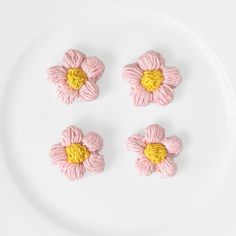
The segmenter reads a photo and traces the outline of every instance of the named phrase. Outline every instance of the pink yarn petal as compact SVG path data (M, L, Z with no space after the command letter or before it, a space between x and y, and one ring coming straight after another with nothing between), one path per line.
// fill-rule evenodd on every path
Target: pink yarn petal
M140 84L140 80L143 74L143 70L141 69L137 63L133 64L126 65L123 69L123 79L124 79L132 85L135 86Z
M181 82L181 77L180 73L178 69L174 67L164 67L162 70L164 77L164 81L163 83L168 85L172 87L174 87L178 86Z
M176 156L182 151L183 145L182 140L178 137L176 136L172 136L168 138L165 138L162 142L165 146L168 151L168 153L173 154L171 155Z
M69 164L67 160L60 160L62 161L58 161L58 162L54 164L58 166L61 171L63 170L61 169L65 169L63 168Z
M95 84L97 83L90 81L88 81L80 88L79 93L79 98L83 101L89 101L93 100L97 98L99 94L99 87Z
M63 60L65 67L70 68L75 68L80 67L83 61L86 56L81 52L77 50L71 49L70 49L66 51L64 56L63 59Z
M105 166L105 162L103 156L98 154L92 153L94 154L91 154L89 158L86 159L83 163L85 168L88 172L95 173L99 173L103 171Z
M147 176L154 172L155 170L155 165L150 162L146 157L142 156L138 158L136 162L136 167L138 171L141 175Z
M153 97L152 93L150 93L142 88L140 87L135 87L137 88L133 88L131 92L131 97L132 95L134 105L137 106L146 106L151 102L153 101Z
M165 84L162 84L159 88L159 89L153 92L153 98L154 102L160 105L164 106L168 104L172 101L174 96L174 92L172 88L169 86Z
M61 172L65 174L64 175L68 177L69 180L73 181L83 177L85 172L85 170L84 165L79 163L80 164L75 164L67 163L62 166L61 167Z
M128 150L133 151L140 154L143 154L143 151L145 147L146 146L145 141L143 137L141 135L137 134L138 135L134 135L128 138L127 146Z
M51 162L56 165L67 160L67 158L66 154L65 149L61 144L62 143L58 143L58 144L53 145L51 149L50 150L49 155L51 158Z
M48 79L49 81L54 83L56 84L66 79L67 71L67 69L65 67L61 66L52 66L54 67L50 67L47 71L48 75Z
M146 128L145 137L146 141L149 143L157 143L162 139L164 138L165 134L165 130L160 126L156 124L153 124L151 125Z
M177 170L177 166L173 159L174 158L167 157L165 160L160 163L156 165L156 171L159 172L161 177L163 178L171 176L174 176L176 174Z
M159 67L165 62L162 62L162 57L160 57L160 54L154 51L148 51L146 52L138 58L138 63L142 70L153 70L161 68Z
M61 136L62 134L62 141L61 143L63 147L64 145L64 147L74 143L80 143L82 141L83 135L82 130L78 128L75 126L71 126L67 127L64 131L63 129Z
M159 53L154 51L159 59L160 64L160 68L163 68L165 65L165 59L162 55L162 54Z
M94 132L90 132L86 134L83 139L82 142L91 152L100 151L103 147L103 140L101 136Z
M65 83L64 81L59 83L57 88L58 98L59 100L68 105L74 102L74 101L78 96L78 90L71 89L66 82Z
M87 57L83 62L81 68L82 66L83 71L87 74L88 78L93 79L99 79L103 73L105 68L105 67L103 63L99 58L95 57Z

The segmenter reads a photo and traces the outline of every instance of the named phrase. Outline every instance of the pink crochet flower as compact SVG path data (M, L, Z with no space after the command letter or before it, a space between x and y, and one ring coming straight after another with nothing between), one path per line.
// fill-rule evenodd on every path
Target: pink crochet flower
M97 85L96 86L96 81L100 78L104 71L104 64L99 58L95 57L86 57L82 52L75 50L71 49L66 51L63 59L63 66L53 66L48 69L48 79L52 82L57 85L58 98L66 104L70 104L74 102L75 99L78 98L83 101L89 101L93 100L97 97L99 93L99 89Z
M173 67L165 67L165 60L162 55L154 51L148 51L139 57L137 63L126 65L123 70L123 78L128 81L131 86L131 96L133 97L134 105L139 106L147 106L151 102L153 102L163 106L171 102L174 96L174 88L180 84L181 80L181 76L177 68Z
M103 141L101 137L97 133L93 132L89 132L84 136L81 130L75 126L70 126L61 132L62 138L61 142L54 145L52 147L49 154L51 158L52 164L58 165L62 173L64 173L70 180L74 180L78 179L82 177L86 171L93 173L98 173L103 171L105 164L103 156L99 152L103 147Z
M160 176L163 177L174 176L177 170L177 166L175 162L174 163L174 158L181 152L182 148L182 143L181 139L176 136L165 137L165 130L160 126L156 124L152 124L146 128L145 136L144 137L139 134L131 136L128 140L128 144L127 145L128 149L133 151L138 154L138 158L136 162L136 166L140 174L147 176L154 172L160 173Z

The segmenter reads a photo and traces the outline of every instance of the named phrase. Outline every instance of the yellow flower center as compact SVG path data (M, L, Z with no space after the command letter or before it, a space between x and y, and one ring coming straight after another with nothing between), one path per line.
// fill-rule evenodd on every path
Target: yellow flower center
M68 84L72 89L76 89L76 90L80 89L82 85L86 82L87 78L87 77L86 73L82 70L78 68L70 68L67 73L67 80L66 80Z
M152 144L147 144L147 145L144 150L144 155L154 164L155 164L159 163L165 159L167 155L167 151L164 145L160 143L150 143Z
M68 145L65 150L67 155L67 161L70 163L81 163L90 156L90 153L87 148L83 145L76 143L72 144Z
M141 83L144 88L149 92L152 92L159 88L162 83L164 79L164 77L161 71L159 70L145 70L141 79Z

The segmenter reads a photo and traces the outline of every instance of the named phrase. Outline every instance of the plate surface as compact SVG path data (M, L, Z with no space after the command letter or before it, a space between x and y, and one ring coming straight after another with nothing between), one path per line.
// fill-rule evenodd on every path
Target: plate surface
M123 13L122 7L109 11L98 11L90 8L91 19L86 11L71 17L72 13L65 13L65 20L58 22L39 34L22 54L12 69L3 97L4 101L1 105L1 114L4 114L1 123L2 136L1 140L9 170L25 196L41 212L57 224L82 235L154 235L195 214L207 204L214 196L214 192L221 181L233 156L230 135L236 130L232 120L234 101L230 85L219 61L203 41L193 32L171 18L149 8L145 11L141 8L134 9L129 5L130 15ZM176 94L174 101L165 108L153 105L143 108L133 107L129 92L129 86L121 77L123 66L136 60L139 55L149 49L153 49L163 54L168 66L175 66L180 69L183 79L182 84L175 90ZM93 130L103 135L105 145L103 151L107 165L104 173L95 176L87 174L83 180L70 183L56 167L50 165L48 154L51 145L59 140L61 130L72 124L79 126L86 132ZM100 87L100 97L96 100L88 103L76 102L69 106L62 104L56 100L55 87L47 81L46 70L49 66L60 64L63 53L69 48L79 49L88 55L96 55L104 61L106 68L104 75L98 83ZM184 150L176 159L179 169L176 177L162 180L155 174L146 178L138 175L134 167L136 156L126 150L126 141L131 134L143 132L148 124L156 122L165 127L167 135L179 135L184 141Z

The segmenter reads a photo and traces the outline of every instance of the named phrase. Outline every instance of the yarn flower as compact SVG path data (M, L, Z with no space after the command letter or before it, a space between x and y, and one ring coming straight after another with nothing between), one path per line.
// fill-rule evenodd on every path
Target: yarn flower
M181 83L181 76L178 69L174 67L165 67L165 60L162 55L154 51L148 51L139 57L137 63L126 65L123 70L123 77L131 86L131 96L133 97L134 105L139 106L147 106L151 102L153 102L163 106L169 104L173 99L174 95L174 91L173 89Z
M48 70L48 79L52 82L57 85L58 99L67 104L73 103L76 98L78 98L83 101L90 101L95 99L99 94L99 89L97 85L96 86L96 81L100 78L104 71L104 64L99 58L95 57L86 57L82 52L75 50L71 49L66 51L63 58L63 65L50 67Z
M105 164L103 156L99 152L103 147L103 141L101 137L97 133L93 132L89 132L84 136L81 130L74 126L70 126L61 133L62 138L61 142L54 145L52 147L49 154L51 158L52 164L56 165L60 168L61 172L65 174L70 180L75 180L80 178L84 176L85 171L92 173L98 173L103 171Z
M175 157L181 152L182 148L182 143L181 139L176 136L165 137L165 130L160 126L156 124L152 124L146 128L145 137L138 134L131 136L128 140L127 146L129 150L136 152L138 154L138 158L136 162L136 167L141 175L147 176L154 172L159 173L162 178L175 175L177 170L177 166L174 160Z

